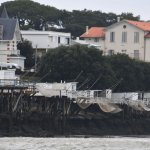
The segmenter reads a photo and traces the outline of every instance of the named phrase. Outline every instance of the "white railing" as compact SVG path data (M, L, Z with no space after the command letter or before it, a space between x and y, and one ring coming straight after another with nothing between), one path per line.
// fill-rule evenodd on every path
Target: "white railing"
M9 55L20 55L20 50L10 50L9 53Z

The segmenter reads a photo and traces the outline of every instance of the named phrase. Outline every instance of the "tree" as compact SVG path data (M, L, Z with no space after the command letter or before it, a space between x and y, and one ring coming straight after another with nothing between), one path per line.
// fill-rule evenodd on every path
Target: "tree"
M27 40L23 40L23 41L18 43L17 47L20 51L20 54L25 57L26 57L25 62L25 66L26 68L30 68L34 65L33 50L31 42Z
M120 15L121 19L125 19L130 20L139 21L140 20L140 16L139 15L134 17L133 13L123 13Z
M17 17L19 21L20 27L21 29L26 30L30 28L37 29L35 30L40 30L44 27L48 30L58 30L58 29L50 28L49 26L53 24L56 25L60 25L60 21L63 24L61 24L64 28L60 30L60 28L59 31L66 32L71 32L72 36L76 37L81 35L81 34L85 32L85 26L90 26L88 27L97 26L106 27L116 22L117 22L117 15L113 13L106 13L99 11L94 11L85 9L80 11L78 10L74 10L70 12L66 10L59 10L56 8L39 4L39 3L29 0L17 0L13 1L9 1L2 4L6 6L9 16L12 17ZM121 19L140 20L139 16L135 16L131 13L123 13L119 15ZM0 10L2 10L3 6L2 7L1 5Z
M83 87L84 89L90 87L96 80L96 79L100 78L98 82L93 86L94 89L103 88L111 86L111 85L113 81L111 80L113 76L113 72L108 66L110 65L105 65L104 62L104 57L102 56L102 52L97 49L93 47L89 47L81 45L72 45L74 46L66 47L62 46L54 49L50 49L46 55L42 58L40 67L39 68L39 74L41 77L46 75L48 72L48 74L44 79L44 81L51 82L60 82L61 80L66 81L74 81L74 79L81 73L79 72L83 72L78 79L77 82L81 83L85 81L87 78L88 82ZM104 85L101 84L101 80L102 81ZM107 83L107 84L104 83L108 82Z
M53 22L51 21L58 22L56 21L60 18L60 14L61 12L57 9L53 7L42 5L39 4L39 3L29 0L17 0L13 1L9 1L2 4L5 5L8 11L9 16L12 17L16 17L18 18L21 29L25 29L32 28L38 30L42 30L42 27L45 26L48 21Z
M118 79L123 79L123 81L117 86L116 91L146 91L150 89L150 78L149 80L150 72L150 63L144 62L137 60L132 59L127 56L128 55L122 54L119 54L115 55L106 57L111 65L112 70L115 72L117 80Z
M101 89L112 88L114 91L119 92L148 91L150 88L150 63L140 61L129 58L126 54L119 54L111 56L103 56L101 51L93 47L89 47L81 45L72 45L74 46L66 47L62 46L54 49L50 49L46 55L42 59L41 64L39 67L39 74L41 77L45 76L44 81L51 82L60 82L61 80L66 81L73 81L82 71L82 73L76 82L83 83L84 81L88 81L81 89L87 89L97 80L96 84L91 89ZM119 84L116 86L117 82Z

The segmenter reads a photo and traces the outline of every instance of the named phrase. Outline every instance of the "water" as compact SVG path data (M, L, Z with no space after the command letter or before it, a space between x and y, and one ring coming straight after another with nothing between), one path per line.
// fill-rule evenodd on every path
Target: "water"
M125 137L105 138L28 138L18 137L16 138L0 138L0 150L150 150L150 138L141 138Z

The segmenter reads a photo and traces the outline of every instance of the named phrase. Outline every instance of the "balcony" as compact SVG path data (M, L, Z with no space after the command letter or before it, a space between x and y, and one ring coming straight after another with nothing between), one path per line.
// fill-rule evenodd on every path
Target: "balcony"
M9 53L9 55L20 55L20 50L10 50Z

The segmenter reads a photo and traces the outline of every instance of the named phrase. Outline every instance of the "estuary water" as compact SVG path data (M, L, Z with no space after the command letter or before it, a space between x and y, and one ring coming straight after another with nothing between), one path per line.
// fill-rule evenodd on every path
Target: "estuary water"
M16 138L0 138L0 150L150 150L150 137L145 138L131 137L119 137L99 138L35 138L25 137L27 138L22 137L18 137Z

